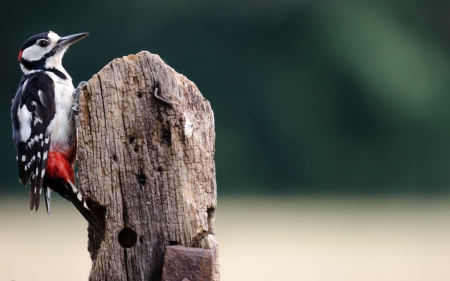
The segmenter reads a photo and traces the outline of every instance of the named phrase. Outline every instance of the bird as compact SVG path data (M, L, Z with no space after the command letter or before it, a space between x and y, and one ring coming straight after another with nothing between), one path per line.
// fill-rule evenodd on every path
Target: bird
M44 195L47 212L50 216L51 191L55 191L73 204L98 233L103 236L104 232L95 216L88 207L81 191L77 189L74 170L76 159L76 125L72 112L72 105L74 101L72 94L74 90L71 77L62 65L62 59L68 47L87 36L88 32L61 37L52 31L34 35L24 42L19 52L18 58L23 75L20 81L11 109L13 139L16 149L20 183L25 186L30 185L30 210L38 211L42 190Z

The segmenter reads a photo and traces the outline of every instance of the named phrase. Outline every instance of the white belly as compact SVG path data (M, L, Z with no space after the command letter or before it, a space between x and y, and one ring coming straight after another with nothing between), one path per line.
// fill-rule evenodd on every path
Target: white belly
M72 121L68 119L71 111L73 100L72 94L74 89L71 80L63 80L58 77L52 73L51 77L55 84L55 115L50 123L48 128L47 133L51 138L51 146L63 147L67 145L74 131L72 127Z

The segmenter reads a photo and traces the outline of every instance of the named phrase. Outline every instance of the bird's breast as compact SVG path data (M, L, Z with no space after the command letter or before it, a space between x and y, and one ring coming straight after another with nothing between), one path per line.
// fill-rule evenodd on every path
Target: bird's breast
M64 80L54 75L50 77L53 79L55 87L55 114L49 125L47 132L51 137L51 149L57 148L57 150L63 149L67 147L75 131L73 127L72 120L69 119L70 112L72 107L73 100L72 93L74 89L71 80Z

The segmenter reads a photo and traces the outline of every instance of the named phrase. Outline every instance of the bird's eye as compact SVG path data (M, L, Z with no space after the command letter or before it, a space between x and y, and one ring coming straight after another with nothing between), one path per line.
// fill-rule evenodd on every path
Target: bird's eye
M45 40L41 40L36 43L41 47L43 47L43 48L48 46L50 44L49 41Z

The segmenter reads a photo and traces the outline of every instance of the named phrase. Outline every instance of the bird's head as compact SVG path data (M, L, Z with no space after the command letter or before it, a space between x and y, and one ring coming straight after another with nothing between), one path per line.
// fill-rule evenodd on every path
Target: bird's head
M54 69L59 69L63 67L61 63L63 55L69 46L87 36L89 33L82 33L61 37L54 32L49 30L49 32L41 33L33 36L24 42L19 52L18 59L23 72L28 73L33 70Z

